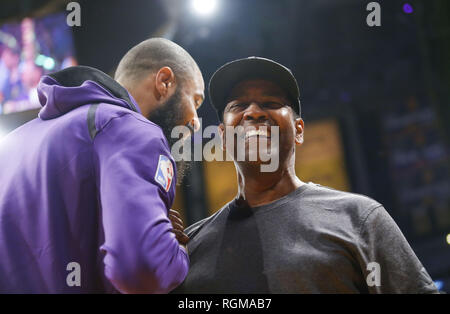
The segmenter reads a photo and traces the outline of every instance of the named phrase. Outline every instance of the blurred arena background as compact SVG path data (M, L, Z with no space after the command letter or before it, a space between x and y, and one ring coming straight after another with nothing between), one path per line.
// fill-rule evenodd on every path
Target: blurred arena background
M197 60L207 82L218 67L231 60L255 55L273 59L291 68L299 83L305 123L305 143L297 152L296 174L304 181L311 181L334 188L368 195L382 203L393 217L440 289L450 293L450 165L449 161L450 113L450 0L377 1L381 6L381 27L369 27L366 23L368 0L157 0L80 0L81 26L69 27L66 22L68 0L3 0L0 4L0 137L37 116L39 105L35 89L41 75L77 64L92 66L112 75L120 59L129 48L146 38L156 36L169 38L182 46ZM234 166L231 162L206 162L195 162L183 186L179 187L174 208L181 210L187 225L210 215L236 195L237 190ZM215 113L207 100L198 112L204 127L218 124ZM195 134L196 141L202 134Z

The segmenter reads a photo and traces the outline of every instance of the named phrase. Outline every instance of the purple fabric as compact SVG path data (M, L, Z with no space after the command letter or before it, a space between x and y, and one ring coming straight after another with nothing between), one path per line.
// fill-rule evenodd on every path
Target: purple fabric
M188 272L188 256L171 231L172 226L167 216L175 195L175 181L167 192L155 179L160 154L167 156L175 167L167 142L160 128L137 112L132 111L127 102L114 96L102 86L93 81L85 81L82 85L74 87L60 86L52 77L44 76L37 88L42 107L38 117L17 129L0 141L0 293L87 293L91 292L156 293L167 293L183 281ZM67 270L67 265L73 261L80 265L81 286L69 286L66 280L72 269ZM95 116L96 137L91 140L87 122L88 111L93 103L99 104Z

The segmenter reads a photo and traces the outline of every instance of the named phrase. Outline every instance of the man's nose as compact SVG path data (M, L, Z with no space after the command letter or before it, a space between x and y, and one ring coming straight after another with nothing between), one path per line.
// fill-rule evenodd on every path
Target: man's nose
M245 110L243 119L246 120L258 120L267 119L267 114L256 102L252 102Z
M195 114L195 115L188 123L192 128L194 132L197 132L200 128L200 124L199 119L196 113Z

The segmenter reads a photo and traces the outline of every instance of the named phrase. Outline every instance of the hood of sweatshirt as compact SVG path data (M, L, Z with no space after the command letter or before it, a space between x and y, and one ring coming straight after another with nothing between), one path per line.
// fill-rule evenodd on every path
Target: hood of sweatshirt
M42 77L38 85L37 90L40 103L42 107L38 115L40 119L47 120L56 118L76 108L87 104L100 103L106 103L123 107L139 113L141 113L137 104L128 91L112 78L108 75L97 69L85 66L74 66Z

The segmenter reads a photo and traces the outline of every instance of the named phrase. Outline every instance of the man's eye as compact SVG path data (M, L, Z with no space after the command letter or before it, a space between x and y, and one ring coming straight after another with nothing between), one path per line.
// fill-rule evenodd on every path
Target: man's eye
M264 107L272 109L275 109L283 107L284 105L280 103L271 101L272 102L265 102L263 105Z
M234 103L236 104L232 104L230 107L230 109L237 109L244 108L246 105L246 103Z

